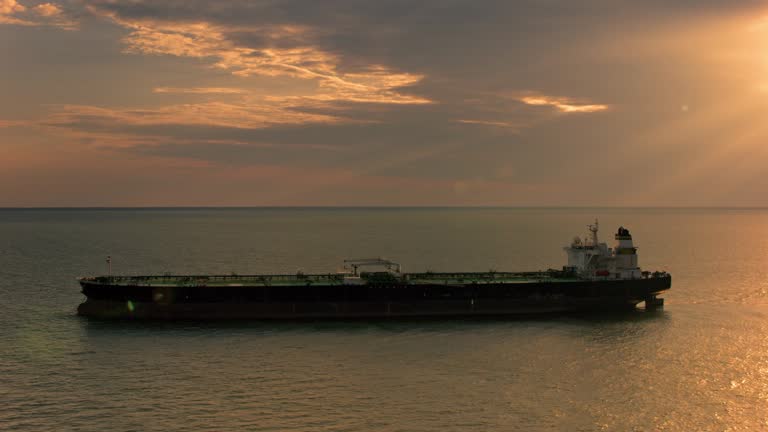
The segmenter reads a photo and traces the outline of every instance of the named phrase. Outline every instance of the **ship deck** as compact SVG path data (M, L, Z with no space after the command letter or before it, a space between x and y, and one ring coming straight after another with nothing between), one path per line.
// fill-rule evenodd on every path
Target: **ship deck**
M168 287L189 286L224 287L231 286L293 286L300 285L323 286L337 286L345 284L344 274L274 274L272 275L160 275L138 276L105 276L82 278L81 281L103 285ZM451 273L405 273L396 278L392 276L391 283L419 285L486 284L519 284L549 282L577 282L580 278L559 272L473 272ZM374 279L368 279L369 284Z

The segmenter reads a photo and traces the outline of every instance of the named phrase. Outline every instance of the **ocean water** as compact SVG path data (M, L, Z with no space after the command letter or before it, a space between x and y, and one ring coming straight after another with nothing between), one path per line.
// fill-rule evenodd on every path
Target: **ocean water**
M768 210L684 209L94 209L86 210L0 210L0 431L137 431L206 430L302 431L671 430L768 430ZM401 262L406 270L539 270L564 264L562 247L598 216L602 238L612 245L612 234L620 224L632 231L644 269L670 271L674 281L663 311L609 315L477 320L273 323L137 323L89 321L74 314L82 298L75 277L106 272L105 255L112 255L114 274L335 271L344 258L382 256Z

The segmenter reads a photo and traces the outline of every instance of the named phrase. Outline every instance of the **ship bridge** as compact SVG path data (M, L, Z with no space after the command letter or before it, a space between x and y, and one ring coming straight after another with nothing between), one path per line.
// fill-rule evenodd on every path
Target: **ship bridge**
M564 248L568 257L568 263L566 268L573 270L583 278L592 279L637 279L644 275L638 265L637 250L633 243L632 237L628 229L622 226L618 228L615 237L617 242L614 248L609 248L607 244L599 242L598 236L599 224L597 219L594 224L587 225L591 235L584 239L576 236L571 244Z

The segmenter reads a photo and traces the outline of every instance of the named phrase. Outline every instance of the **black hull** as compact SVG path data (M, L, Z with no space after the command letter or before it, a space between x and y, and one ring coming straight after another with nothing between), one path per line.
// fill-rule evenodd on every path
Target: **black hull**
M78 315L98 318L152 320L263 320L396 318L401 317L449 317L496 316L587 311L611 311L630 310L645 301L658 306L656 295L671 287L671 276L635 280L551 282L534 282L522 284L499 284L360 286L332 286L324 287L292 286L270 287L159 287L102 285L95 283L82 283L84 293L89 299L78 307Z

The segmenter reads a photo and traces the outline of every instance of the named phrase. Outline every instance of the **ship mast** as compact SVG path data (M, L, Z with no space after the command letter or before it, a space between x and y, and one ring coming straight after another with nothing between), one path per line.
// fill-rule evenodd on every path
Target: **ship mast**
M592 224L588 225L588 229L592 234L592 245L597 248L598 242L598 234L599 223L597 217L594 224Z

